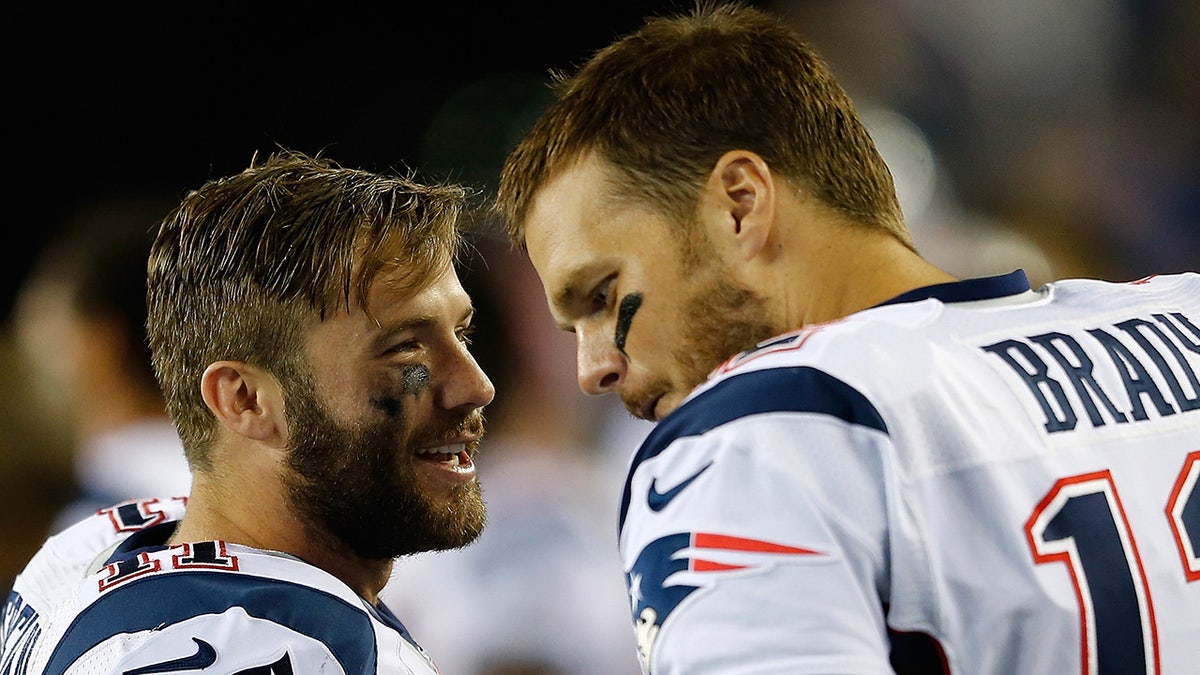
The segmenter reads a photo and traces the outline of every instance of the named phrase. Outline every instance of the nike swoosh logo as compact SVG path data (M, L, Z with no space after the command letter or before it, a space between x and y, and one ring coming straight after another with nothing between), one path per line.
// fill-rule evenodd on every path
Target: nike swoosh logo
M656 488L656 478L652 480L647 497L647 501L648 505L652 511L658 512L662 510L686 488L711 466L711 461L694 474L673 487L663 492L659 492Z
M193 655L141 667L131 670L124 671L123 675L144 675L191 670L202 670L212 665L216 660L216 651L209 643L193 636L192 640L197 644L197 652Z

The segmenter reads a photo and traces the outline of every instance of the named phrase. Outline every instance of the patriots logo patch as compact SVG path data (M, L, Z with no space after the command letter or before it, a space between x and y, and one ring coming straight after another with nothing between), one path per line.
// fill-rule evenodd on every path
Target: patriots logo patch
M633 566L625 575L638 642L638 651L644 665L648 667L654 642L661 627L679 604L697 590L715 585L723 574L736 571L770 568L783 558L795 556L821 556L823 552L760 540L713 533L683 532L659 538L642 549Z

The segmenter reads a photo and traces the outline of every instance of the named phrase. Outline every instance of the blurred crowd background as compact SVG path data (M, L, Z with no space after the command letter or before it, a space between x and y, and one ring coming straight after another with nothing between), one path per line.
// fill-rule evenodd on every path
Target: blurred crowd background
M0 353L0 594L46 535L107 499L187 491L188 477L147 369L140 333L141 273L150 230L186 188L245 167L253 155L283 145L369 169L405 168L476 185L484 202L510 145L547 99L547 71L569 68L649 15L688 7L690 0L569 4L549 2L309 5L216 2L136 11L113 5L12 7L4 27L8 165L5 207L11 250L0 280L4 300ZM933 261L964 277L1026 269L1035 285L1063 276L1131 280L1151 274L1200 269L1200 4L1190 0L778 0L749 3L784 14L821 51L854 99L891 167L917 244ZM499 390L479 468L492 519L484 538L467 549L401 561L386 599L449 675L615 675L638 672L614 536L624 462L648 426L630 419L611 400L586 398L575 386L572 338L553 328L532 268L495 235L495 224L481 215L473 225L477 253L464 263L463 279L480 309L475 351Z

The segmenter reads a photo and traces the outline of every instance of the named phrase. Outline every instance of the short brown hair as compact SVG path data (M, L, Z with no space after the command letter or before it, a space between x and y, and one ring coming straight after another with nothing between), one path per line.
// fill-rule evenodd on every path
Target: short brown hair
M463 240L459 222L468 195L460 185L423 185L406 176L380 174L343 167L330 160L284 149L234 175L211 180L189 193L161 224L148 261L147 330L156 375L192 466L206 466L216 421L201 398L199 380L209 364L219 360L238 360L259 365L284 379L303 371L300 361L302 330L309 323L355 305L365 310L368 291L380 270L403 270L402 281L415 292L458 257Z
M554 176L586 153L594 152L617 172L609 177L620 190L683 222L693 212L701 185L723 153L736 149L750 150L765 158L773 171L853 221L887 229L911 248L890 172L850 101L819 55L778 17L736 3L700 5L688 15L648 18L641 29L597 52L574 76L553 76L556 98L510 154L502 171L494 205L514 245L524 248L524 229L534 195Z

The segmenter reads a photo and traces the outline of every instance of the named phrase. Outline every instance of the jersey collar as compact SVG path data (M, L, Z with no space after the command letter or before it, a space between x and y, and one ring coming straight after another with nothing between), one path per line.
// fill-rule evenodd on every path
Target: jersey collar
M921 287L896 296L878 305L883 306L921 301L928 299L936 299L946 303L950 303L989 300L1022 293L1032 289L1024 269L1018 269L1010 273L995 276L976 278Z

